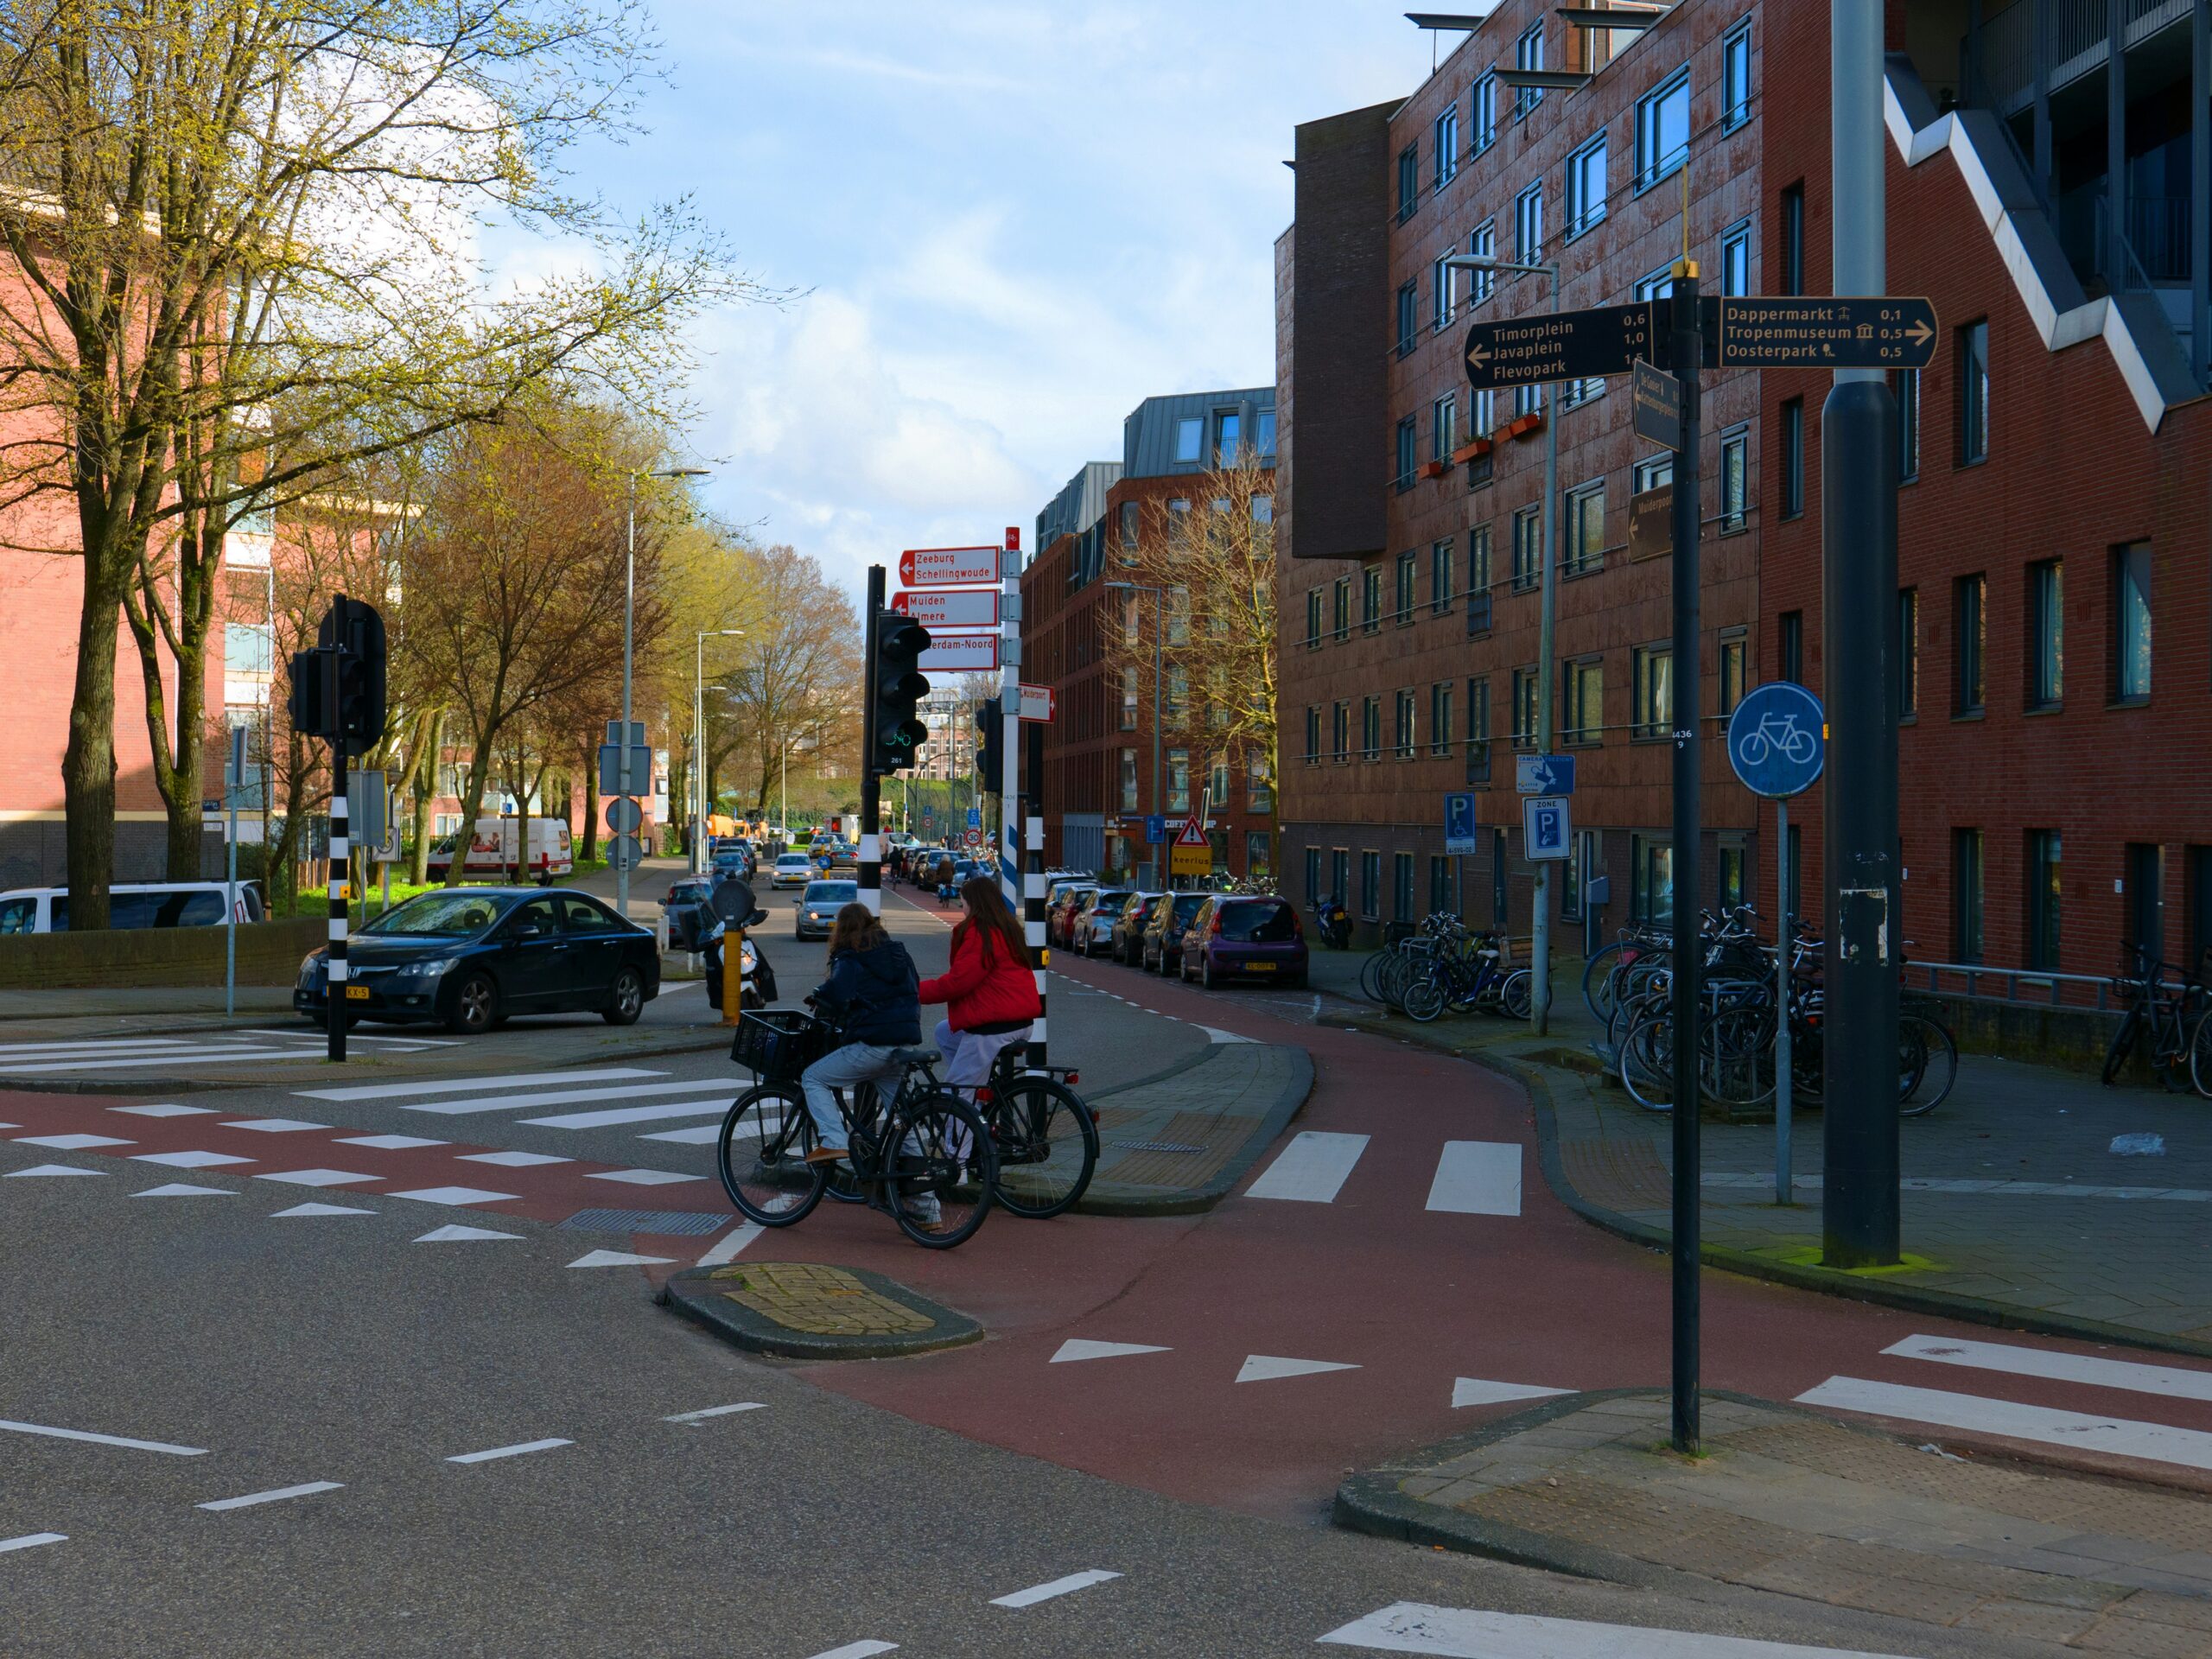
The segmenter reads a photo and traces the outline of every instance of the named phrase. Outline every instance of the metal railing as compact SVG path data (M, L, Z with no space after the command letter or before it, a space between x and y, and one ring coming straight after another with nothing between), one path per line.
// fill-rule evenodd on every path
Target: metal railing
M1911 960L1904 965L1904 982L1908 986L1934 993L1958 994L1981 1000L2018 1004L2044 1003L2054 1007L2112 1011L2114 981L2111 976L2092 976L1986 965L1936 963ZM2159 989L2179 991L2180 982L2162 978ZM1962 982L1962 990L1954 990L1944 982L1947 977ZM1995 982L2002 991L1982 989L1985 982Z

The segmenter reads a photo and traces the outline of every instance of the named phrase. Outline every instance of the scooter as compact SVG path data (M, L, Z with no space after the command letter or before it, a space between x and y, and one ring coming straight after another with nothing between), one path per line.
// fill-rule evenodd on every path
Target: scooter
M1320 895L1312 901L1310 908L1314 918L1317 933L1325 945L1333 950L1348 948L1350 938L1350 917L1346 907L1330 895Z

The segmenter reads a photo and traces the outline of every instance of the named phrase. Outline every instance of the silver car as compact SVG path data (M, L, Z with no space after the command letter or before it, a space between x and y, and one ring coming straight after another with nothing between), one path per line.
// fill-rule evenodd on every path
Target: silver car
M800 940L829 938L836 914L844 906L857 900L857 883L850 880L816 880L810 883L795 904L795 938Z

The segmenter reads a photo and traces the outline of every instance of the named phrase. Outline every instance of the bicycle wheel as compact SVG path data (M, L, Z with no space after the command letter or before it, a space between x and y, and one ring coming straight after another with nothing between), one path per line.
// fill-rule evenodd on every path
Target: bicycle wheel
M1506 975L1500 987L1500 1008L1505 1017L1520 1020L1530 1019L1532 1005L1532 976L1528 969L1516 969Z
M993 1202L998 1170L994 1142L981 1116L964 1101L950 1092L927 1094L899 1110L885 1135L885 1189L899 1226L911 1240L929 1249L950 1249L966 1241L983 1224Z
M1592 1016L1602 1024L1609 1023L1617 996L1614 973L1623 946L1617 941L1592 954L1587 961L1582 980L1582 994Z
M1381 976L1389 960L1395 956L1395 952L1378 950L1370 953L1363 963L1359 981L1361 993L1369 1001L1379 1003L1384 1001Z
M800 1090L795 1085L767 1082L739 1096L726 1116L717 1141L717 1169L728 1196L747 1218L763 1227L786 1227L804 1218L820 1201L826 1178L825 1166L804 1162L816 1143L814 1127Z
M2144 1019L2142 1005L2139 1002L2129 1007L2109 1045L2101 1073L2101 1082L2107 1085L2113 1084L2124 1067Z
M1632 1027L1618 1046L1618 1068L1623 1085L1638 1105L1650 1111L1667 1111L1672 1109L1674 1083L1674 1040L1671 1013L1663 1011L1646 1015Z
M1903 1096L1899 1116L1908 1117L1923 1115L1942 1103L1955 1085L1957 1068L1957 1054L1955 1038L1940 1021L1927 1014L1907 1013L1901 1022L1913 1035L1921 1053L1921 1071L1912 1088Z
M2209 1009L2199 1020L2190 1042L2189 1063L2192 1086L2199 1095L2212 1097L2212 1009Z
M1775 1078L1771 1019L1764 1005L1724 1007L1707 1016L1701 1031L1701 1072L1706 1088L1717 1101L1732 1109L1753 1109L1767 1103L1774 1094Z
M1068 1087L1048 1077L1020 1077L998 1090L988 1116L998 1157L997 1198L1009 1212L1026 1218L1044 1219L1062 1214L1079 1201L1093 1177L1100 1146L1095 1121L1087 1105Z
M1447 1000L1447 992L1443 976L1440 971L1433 969L1408 983L1402 991L1399 1005L1407 1016L1421 1023L1433 1022L1444 1011Z

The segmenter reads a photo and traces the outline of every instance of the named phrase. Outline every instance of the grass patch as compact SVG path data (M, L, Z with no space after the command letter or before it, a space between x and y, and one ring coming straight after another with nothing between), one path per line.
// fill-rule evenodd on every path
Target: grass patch
M1945 1271L1942 1265L1928 1257L1904 1252L1898 1263L1854 1268L1828 1268L1822 1260L1823 1249L1816 1244L1757 1250L1752 1255L1786 1265L1859 1278L1877 1278L1917 1273Z

